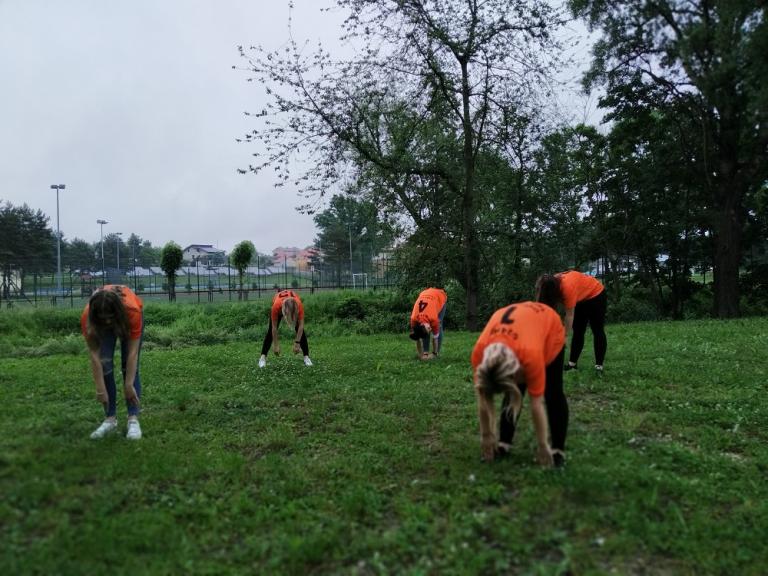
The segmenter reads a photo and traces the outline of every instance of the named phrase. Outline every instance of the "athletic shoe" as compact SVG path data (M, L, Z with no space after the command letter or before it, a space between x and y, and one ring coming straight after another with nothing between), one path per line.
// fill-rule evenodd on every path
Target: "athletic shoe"
M135 419L128 420L128 426L126 436L127 439L132 440L136 440L141 439L142 435L141 429L139 423L139 421Z
M553 463L555 468L565 468L565 454L559 450L553 451Z
M313 364L309 356L304 356L304 362L305 366L312 366Z
M564 366L564 371L576 370L577 368L578 367L574 364L566 363Z
M102 438L111 433L115 432L117 429L117 422L105 420L101 424L95 431L91 433L90 438L94 439L98 439Z
M266 358L262 356L262 357L259 358L258 363L258 367L260 368L264 368L266 365Z

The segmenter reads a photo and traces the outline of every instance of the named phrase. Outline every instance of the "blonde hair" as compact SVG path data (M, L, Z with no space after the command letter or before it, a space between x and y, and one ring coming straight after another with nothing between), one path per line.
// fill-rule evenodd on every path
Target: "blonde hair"
M282 315L291 326L294 327L298 319L298 311L299 313L298 305L296 301L293 297L289 297L284 300L281 307Z
M502 393L506 395L512 395L516 399L522 395L516 384L515 375L521 368L521 364L513 350L501 343L494 343L487 346L484 351L482 360L476 370L476 382L475 387L478 393L490 399L496 394Z

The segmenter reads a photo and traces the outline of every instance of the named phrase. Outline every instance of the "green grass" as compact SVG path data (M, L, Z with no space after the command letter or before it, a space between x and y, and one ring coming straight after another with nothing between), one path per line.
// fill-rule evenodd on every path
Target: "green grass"
M510 460L482 465L468 357L476 335L448 331L443 358L431 363L417 363L406 335L313 337L314 368L305 368L297 356L270 358L266 370L256 368L260 341L143 351L144 439L134 444L119 436L93 442L87 437L101 420L85 354L0 359L3 412L0 429L0 574L765 574L768 551L768 402L768 319L722 322L648 323L609 326L609 353L603 379L587 370L592 351L587 345L580 372L565 375L571 413L566 470L542 471L535 464L528 406Z

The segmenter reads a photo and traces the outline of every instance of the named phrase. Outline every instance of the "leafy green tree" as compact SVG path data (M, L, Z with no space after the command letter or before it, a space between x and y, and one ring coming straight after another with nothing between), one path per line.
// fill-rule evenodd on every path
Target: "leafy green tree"
M247 299L247 290L244 285L244 276L247 269L256 253L255 247L251 241L245 240L235 246L230 256L231 263L238 270L239 283L238 300Z
M386 193L379 196L380 205L410 218L415 228L424 232L420 237L439 246L458 245L460 253L450 260L450 272L466 290L466 318L469 329L477 328L481 240L476 231L480 199L476 188L478 155L483 148L496 142L503 115L525 103L534 108L538 103L538 82L552 69L556 44L552 33L559 20L548 2L511 3L506 0L336 0L339 7L349 12L344 37L359 40L364 49L356 59L335 62L322 48L311 55L293 41L276 52L240 50L256 80L269 86L270 104L254 117L262 118L263 126L246 135L245 141L260 141L263 152L256 152L257 164L248 168L255 173L269 165L277 171L282 183L295 183L307 194L320 194L354 175ZM314 159L304 173L294 178L291 163L297 157ZM422 210L423 194L440 203L431 211Z
M152 266L158 266L161 261L161 248L153 246L150 241L144 240L141 244L140 250L138 251L137 258L138 264L143 267L148 268Z
M26 274L52 270L56 264L56 248L55 235L48 225L49 218L40 210L34 210L25 204L21 206L14 206L9 202L0 205L0 270L2 270L2 286L8 289L11 279L11 269L15 269L19 272L21 279L20 290L24 291Z
M600 105L626 114L643 107L658 109L673 103L677 112L687 116L698 137L688 158L701 168L699 179L707 192L714 246L714 313L721 318L739 315L739 273L746 206L768 176L768 51L768 17L766 3L749 0L630 0L626 2L603 0L569 0L574 14L585 19L603 35L594 48L593 66L586 78L586 86L603 85L606 91Z
M325 273L331 272L337 282L341 283L344 270L351 274L357 271L364 272L370 269L370 262L375 256L376 251L390 246L397 232L393 220L385 217L380 218L376 206L370 201L357 199L349 194L337 194L332 197L327 208L313 217L318 233L314 243L316 251L313 264Z
M97 247L93 244L79 238L75 238L70 241L62 243L62 263L71 270L75 269L93 271L91 270L100 269L100 263L96 258Z
M162 248L161 255L161 268L166 276L169 289L169 301L176 301L176 294L175 290L176 282L176 273L181 267L183 260L183 252L181 248L177 243L170 241Z

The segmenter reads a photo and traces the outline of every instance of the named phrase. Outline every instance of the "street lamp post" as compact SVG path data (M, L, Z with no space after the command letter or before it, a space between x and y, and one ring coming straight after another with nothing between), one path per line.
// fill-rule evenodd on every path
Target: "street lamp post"
M103 234L103 225L108 223L108 221L102 219L98 219L97 222L101 228L101 248L102 270L102 285L106 284L105 279L105 268L104 257Z
M62 289L61 282L61 262L60 239L61 238L59 224L59 191L67 188L63 183L58 185L51 185L50 188L56 190L57 216L57 294L61 294Z
M115 232L116 240L116 245L117 263L116 263L118 278L120 277L120 260L119 256L120 246L120 237L122 234L122 232Z

